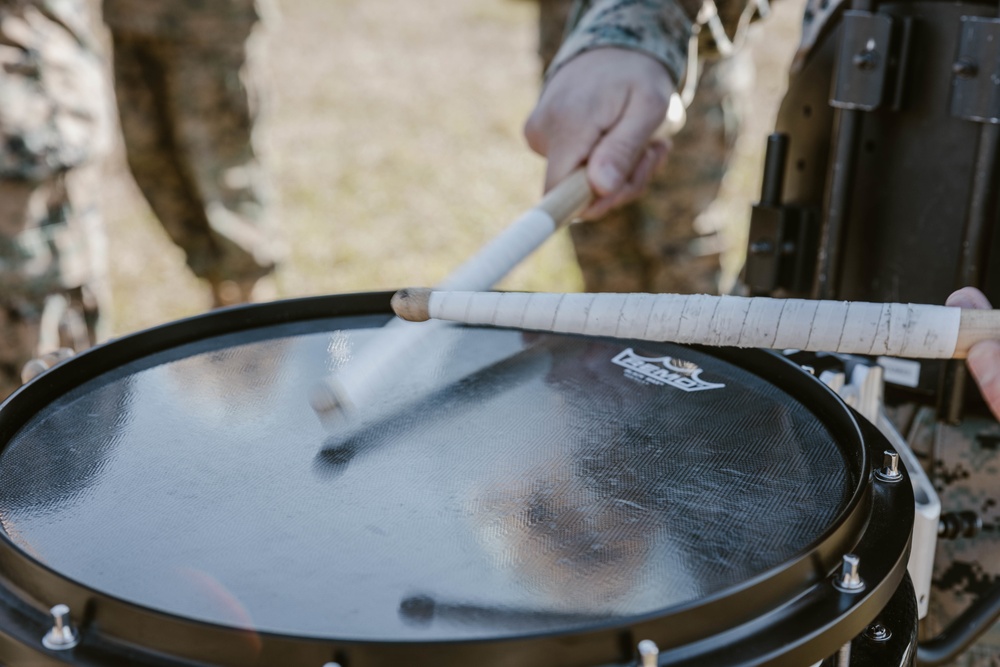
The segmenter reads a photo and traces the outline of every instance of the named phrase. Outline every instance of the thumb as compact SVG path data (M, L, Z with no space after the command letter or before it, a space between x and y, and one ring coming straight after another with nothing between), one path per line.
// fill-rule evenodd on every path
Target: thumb
M969 351L967 359L968 366L979 388L982 395L994 416L1000 419L1000 341L988 340L975 344Z
M615 193L624 185L644 152L650 138L665 118L669 98L633 91L619 119L596 144L588 161L588 178L597 195L606 196Z

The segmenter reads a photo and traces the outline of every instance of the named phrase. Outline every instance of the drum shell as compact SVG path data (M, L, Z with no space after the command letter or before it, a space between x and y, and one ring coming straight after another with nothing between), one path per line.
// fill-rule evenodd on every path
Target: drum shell
M655 638L668 647L661 618L637 618L627 624L604 624L578 632L510 639L499 642L474 642L373 644L351 640L335 641L241 631L173 617L82 587L27 557L5 540L0 545L0 567L8 579L2 608L4 644L28 652L46 626L42 609L61 601L82 612L79 622L87 640L71 654L76 664L115 664L127 658L131 664L185 664L189 661L217 664L318 664L337 659L350 666L392 664L594 665L626 661L638 639ZM850 624L833 613L829 625L841 626L824 641L834 649L845 631L856 635L889 603L904 575L910 522L905 515L914 506L908 484L873 485L865 472L857 505L859 512L844 528L833 531L836 544L803 556L801 564L817 558L825 572L833 572L841 554L866 523L893 545L889 550L875 545L860 553L868 563L880 559L871 589L854 602L829 593L829 582L812 580L811 587L822 594L811 600L806 594L757 619L734 626L727 638L715 637L664 652L663 664L802 664L802 657L816 651L816 636L795 636L804 609L849 608ZM238 330L336 315L387 312L387 295L358 295L254 306L177 323L116 342L79 357L27 386L0 410L0 438L7 442L34 410L42 409L52 397L115 365L162 348ZM761 352L748 354L748 365L766 367L807 395L827 396L821 403L841 417L850 414L819 384L790 364ZM867 444L852 464L867 471L886 445L872 428L865 427ZM802 564L784 568L784 577L803 576ZM787 624L789 636L775 635L773 629ZM757 659L745 660L747 647L752 646ZM797 644L809 645L809 652L798 651Z

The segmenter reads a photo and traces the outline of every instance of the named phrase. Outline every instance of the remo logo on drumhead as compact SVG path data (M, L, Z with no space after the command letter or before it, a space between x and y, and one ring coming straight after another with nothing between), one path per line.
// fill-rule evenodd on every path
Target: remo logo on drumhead
M648 384L671 386L686 392L701 391L724 388L725 384L708 382L700 378L702 369L694 363L668 356L657 358L648 358L636 354L632 348L626 348L610 361L625 368L625 376L636 381Z

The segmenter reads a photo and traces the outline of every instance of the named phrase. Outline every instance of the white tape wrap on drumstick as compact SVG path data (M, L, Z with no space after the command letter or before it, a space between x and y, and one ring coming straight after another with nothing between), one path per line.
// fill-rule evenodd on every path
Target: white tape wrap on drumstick
M533 252L559 228L570 221L590 200L592 196L584 170L578 169L543 197L539 204L523 214L440 283L440 290L485 290L490 288ZM392 382L399 362L435 330L432 326L416 327L394 320L380 334L377 341L372 341L370 352L363 352L349 365L314 388L310 398L312 406L321 417L340 408L352 408L374 405L387 382Z
M532 253L557 230L557 223L550 215L541 209L536 208L528 211L512 223L499 235L482 248L476 255L460 266L439 284L440 290L482 290L489 289L508 273L511 269Z
M792 349L920 358L950 358L956 354L962 310L958 308L915 304L889 304L698 295L648 294L571 294L446 292L430 292L426 312L432 318L469 323L534 330L720 346Z
M313 397L314 408L320 411L336 406L354 408L371 404L385 388L388 379L393 377L399 363L398 356L404 356L423 339L433 334L436 328L427 326L412 328L411 324L393 319L380 333L377 339L377 353L366 356L361 363L356 361L339 372L333 385L331 380L325 387L327 393ZM532 209L513 222L499 235L445 279L440 285L442 289L488 290L524 258L529 255L557 229L557 223L544 210Z

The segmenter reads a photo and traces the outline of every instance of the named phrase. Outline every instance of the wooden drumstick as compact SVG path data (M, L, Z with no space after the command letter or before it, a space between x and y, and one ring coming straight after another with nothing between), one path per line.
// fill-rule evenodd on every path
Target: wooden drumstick
M432 318L474 324L543 331L717 346L754 347L924 358L965 358L970 347L981 340L1000 339L1000 311L964 309L934 305L829 301L753 297L659 294L565 294L435 291L417 288L399 291L393 298L393 308L401 318L416 321Z
M485 290L490 288L536 249L556 231L567 224L590 203L593 197L584 168L579 168L543 196L536 206L528 210L439 284L439 288L451 290ZM432 329L409 326L394 320L382 330L377 344L368 348L377 351L361 355L334 377L328 378L313 389L310 396L312 407L323 418L346 409L367 406L384 386L383 382L395 377L393 370L417 341L431 333Z

